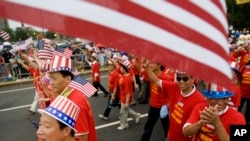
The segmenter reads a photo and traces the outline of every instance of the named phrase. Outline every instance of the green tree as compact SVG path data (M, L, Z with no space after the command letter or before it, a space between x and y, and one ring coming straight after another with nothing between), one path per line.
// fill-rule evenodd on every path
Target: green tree
M24 29L17 29L15 32L15 37L16 41L26 40L29 36L28 35L27 31Z
M46 38L50 39L54 39L56 37L55 34L56 36L55 32L50 31L46 31L45 36Z
M227 12L229 24L234 26L235 29L249 28L250 26L250 20L249 16L250 12L250 3L241 4L237 5L235 0L226 0L227 6Z

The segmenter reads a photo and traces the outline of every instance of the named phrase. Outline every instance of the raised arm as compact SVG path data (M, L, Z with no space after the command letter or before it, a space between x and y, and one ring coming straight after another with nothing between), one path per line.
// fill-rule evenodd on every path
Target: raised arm
M152 68L150 68L148 63L144 63L143 65L145 66L147 73L148 76L150 81L154 83L160 87L161 87L160 80L151 69Z

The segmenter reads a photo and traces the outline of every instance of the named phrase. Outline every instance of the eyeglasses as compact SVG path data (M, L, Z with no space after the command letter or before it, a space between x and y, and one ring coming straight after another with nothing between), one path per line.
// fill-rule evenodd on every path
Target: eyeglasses
M185 83L186 82L189 80L189 77L187 76L182 77L178 76L177 75L176 79L179 83L182 79Z

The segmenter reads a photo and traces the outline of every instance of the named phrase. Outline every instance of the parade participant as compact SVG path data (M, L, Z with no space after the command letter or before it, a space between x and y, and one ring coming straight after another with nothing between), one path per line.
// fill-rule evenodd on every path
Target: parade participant
M103 114L100 114L99 117L103 119L107 120L109 115L112 108L112 107L119 106L120 109L120 102L119 98L120 100L119 83L120 76L119 74L115 68L115 65L110 61L108 61L109 67L109 72L108 81L109 91L111 94L109 97L108 101L108 105Z
M238 64L234 61L230 63L231 68L232 72L232 77L233 75L232 82L232 93L234 93L234 95L233 96L229 98L229 106L230 106L236 110L238 110L239 105L240 107L241 99L241 93L239 85L239 79L240 73L238 69Z
M38 91L40 88L37 82L38 82L37 79L38 81L37 77L38 78L40 74L39 73L39 68L36 62L35 61L31 61L29 57L25 54L20 51L19 50L18 56L19 54L19 57L23 59L27 64L27 66L22 60L18 59L17 61L23 68L27 70L32 74L34 85L36 89L35 90L35 94L34 99L29 110L27 111L33 114L35 114L38 108Z
M201 103L196 105L191 114L189 118L186 122L183 127L183 132L185 136L190 137L188 136L193 136L193 141L207 140L216 141L229 141L230 129L230 125L245 125L246 123L243 115L239 112L228 106L229 99L233 94L222 87L219 86L213 83L209 85L209 89L204 91L203 93L206 98L207 103Z
M100 68L99 64L96 59L97 59L97 55L96 53L92 53L91 56L91 61L90 63L87 59L87 62L89 62L89 64L92 68L92 78L93 86L98 90L99 87L103 92L104 94L104 97L107 97L109 93L108 92L103 86L100 81ZM97 90L96 93L92 96L98 96Z
M193 83L194 83L194 78L192 75L188 75L187 73L179 71L177 73L177 78L176 76L177 83L173 82L171 82L159 79L153 72L148 65L145 65L149 78L152 83L154 83L163 90L163 94L167 96L168 100L169 107L169 111L170 115L169 116L170 124L168 133L167 138L170 141L175 141L179 140L184 141L189 141L193 140L189 137L186 137L183 135L182 128L192 110L194 106L198 104L198 103L205 102L205 100L202 94L198 91Z
M95 141L97 140L94 121L92 111L89 103L87 100L85 95L80 91L76 89L69 88L68 86L74 82L72 80L79 77L74 76L72 72L72 66L71 59L70 58L71 54L59 53L55 52L54 60L51 66L50 73L50 83L52 90L54 96L56 97L59 95L66 97L72 101L79 106L80 110L79 116L76 121L77 121L75 127L77 130L75 137L81 141Z
M39 127L37 131L37 134L40 139L48 141L77 141L74 137L76 130L74 127L79 114L80 109L79 108L75 103L68 99L62 96L58 96L50 105L49 107L43 110L38 108L38 112L41 113L40 121L39 123Z
M250 124L250 59L245 66L243 66L240 72L241 72L240 82L241 98L241 102L240 106L238 110L241 111L243 106L246 103L244 102L248 102L246 104L246 110L244 114L246 121L247 124Z
M122 75L119 81L120 95L121 108L120 109L120 126L116 129L120 130L124 130L124 129L129 127L127 119L128 115L135 119L135 123L138 123L140 118L141 113L137 113L129 107L131 100L132 102L133 94L132 82L133 82L131 75L129 73L129 68L131 67L131 63L127 60L121 64L120 71Z
M155 125L158 119L160 118L162 125L162 126L164 130L163 137L166 138L168 133L169 125L169 117L168 113L165 115L160 116L161 113L160 112L162 108L167 108L168 106L168 101L167 97L163 94L163 92L161 88L155 84L151 82L150 85L150 105L148 113L148 118L146 122L144 127L144 131L140 141L149 141ZM158 78L164 80L168 80L168 77L164 71L163 73L163 68L161 64L153 62L152 63L151 61L150 66L151 69Z
M147 74L145 67L142 64L141 67L141 71L140 69L141 73L140 71L141 76L140 77L142 84L142 89L139 95L138 96L137 100L139 101L139 104L146 104L148 103L148 99L150 94L150 82L148 77ZM142 61L141 64L146 63L147 60L145 58L141 58L143 59L140 61Z
M235 52L237 56L238 57L240 58L239 65L239 69L241 70L243 66L247 65L246 64L250 59L250 44L243 42L235 51Z

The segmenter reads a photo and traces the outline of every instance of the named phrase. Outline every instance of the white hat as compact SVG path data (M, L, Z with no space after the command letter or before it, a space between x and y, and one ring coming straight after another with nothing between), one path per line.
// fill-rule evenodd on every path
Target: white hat
M77 131L74 127L80 111L80 108L73 102L69 99L65 97L61 96L58 96L47 108L43 110L44 109L38 109L39 114L40 113L44 113L47 114L52 117L66 125L75 131Z
M124 61L129 59L128 58L126 55L122 55L121 59Z
M95 58L97 58L97 54L96 53L92 53L91 56Z

